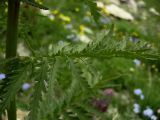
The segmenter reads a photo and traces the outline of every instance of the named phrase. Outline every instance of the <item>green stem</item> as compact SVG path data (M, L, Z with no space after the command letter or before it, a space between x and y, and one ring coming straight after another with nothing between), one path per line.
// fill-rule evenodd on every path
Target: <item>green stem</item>
M7 29L7 33L6 48L6 58L11 58L16 56L17 47L17 43L18 29L18 24L19 8L20 4L19 0L8 0L8 14Z
M8 0L8 15L7 28L7 32L6 47L6 59L12 58L16 57L17 51L17 46L18 30L18 22L19 10L20 4L19 0ZM7 110L8 116L8 120L16 120L16 104L15 99L14 97L10 104L9 108Z

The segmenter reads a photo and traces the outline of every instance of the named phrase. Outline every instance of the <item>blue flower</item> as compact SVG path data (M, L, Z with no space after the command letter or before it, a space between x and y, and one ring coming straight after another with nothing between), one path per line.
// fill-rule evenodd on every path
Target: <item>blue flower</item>
M138 43L140 40L138 38L134 37L130 37L130 39L129 40L134 43Z
M135 114L136 112L136 114L140 113L140 105L136 103L132 106L134 106L133 110Z
M0 73L0 80L2 80L6 78L6 75L4 73Z
M142 90L138 88L136 89L134 89L134 94L138 96L142 95Z
M86 16L82 19L86 22L91 22L91 18L87 16Z
M24 83L22 86L22 90L25 91L29 89L30 88L30 84L28 83Z
M157 116L153 115L151 116L151 120L157 120Z
M133 108L140 108L140 105L137 103L136 102L133 106L135 107Z
M69 30L73 28L73 25L71 24L69 24L64 27Z
M135 108L133 109L134 113L138 114L139 112L140 114L140 108Z
M143 94L141 94L140 97L141 100L145 100L143 99L145 98Z
M141 61L137 59L133 59L135 60L133 61L137 67L141 65Z
M148 108L143 111L143 115L149 117L151 117L153 114L153 110L152 109L148 107Z

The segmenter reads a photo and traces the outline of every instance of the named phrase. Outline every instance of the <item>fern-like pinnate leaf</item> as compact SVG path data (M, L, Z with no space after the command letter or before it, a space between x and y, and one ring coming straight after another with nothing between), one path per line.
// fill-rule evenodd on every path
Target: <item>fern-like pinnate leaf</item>
M54 111L54 110L56 106L57 105L55 101L56 101L55 93L57 88L58 88L58 81L57 81L59 69L60 64L58 58L55 58L50 65L50 72L47 74L49 74L48 77L48 81L46 81L48 85L46 89L46 93L43 98L43 101L40 102L40 109L38 117L40 117L37 119L44 119L48 116L49 116L53 117L53 113L49 111Z
M47 116L49 120L50 119L57 119L63 115L66 119L70 120L75 118L72 116L69 115L71 114L67 112L69 108L67 107L73 107L69 105L78 97L76 96L82 95L82 94L85 90L90 89L90 85L89 87L88 82L83 76L80 66L78 64L80 63L73 61L75 60L67 57L67 56L63 58L64 57L58 57L57 55L56 59L53 60L53 65L51 65L51 72L49 72L49 79L47 82L48 86L47 87L46 92L43 99L40 104L40 108L41 108L38 114L39 118L37 119L45 119ZM63 79L65 78L63 74L59 75L60 71L58 70L62 70L65 69L70 70L67 72L71 75L67 79ZM61 115L61 111L59 114L59 109L60 109L63 111Z
M53 78L48 81L49 85L47 89L47 93L45 93L43 101L40 104L39 119L57 119L59 118L68 120L75 119L92 119L94 113L103 118L105 116L93 109L92 101L96 93L94 93L95 89L105 88L104 81L97 81L96 85L90 85L84 74L84 73L92 71L88 70L87 69L83 71L84 67L87 67L88 61L85 59L94 58L103 58L122 57L130 59L135 58L139 58L145 60L160 60L160 56L157 54L149 53L148 50L151 49L147 47L146 44L140 43L136 45L137 46L128 44L129 41L125 40L115 41L113 33L113 26L109 31L105 31L98 33L95 40L88 44L84 45L77 45L73 46L67 43L62 44L58 46L53 46L54 50L50 52L47 57L50 62L54 60L54 64L52 67L54 72L52 73L51 78ZM123 75L117 75L116 77L111 79L117 79ZM66 71L71 76L64 76ZM61 70L61 72L57 72L57 68ZM48 100L52 101L54 103L50 103ZM88 115L84 115L85 112ZM96 78L99 79L101 78Z
M115 57L121 57L129 59L136 58L147 60L160 60L160 55L157 54L144 43L139 43L135 45L130 45L127 39L117 41L114 37L113 27L108 31L103 31L95 36L93 36L93 40L88 44L78 45L74 45L67 43L62 44L54 46L53 50L49 51L49 54L45 56L36 56L24 59L24 64L26 60L34 65L33 71L35 83L34 90L31 101L30 107L29 120L34 120L36 119L41 120L48 119L48 120L61 118L66 120L83 119L83 120L92 119L95 114L99 116L104 116L96 110L95 110L92 103L96 95L95 89L100 89L106 86L99 86L105 83L102 81L98 72L98 70L96 76L99 81L93 84L89 82L87 75L92 76L92 71L87 68L89 63L88 60L90 61L101 58L104 59ZM29 71L29 68L25 66L19 66L16 78L19 78L11 82L6 82L7 88L3 89L5 85L1 84L0 89L1 87L2 91L0 95L2 105L0 106L0 110L3 111L7 108L12 98L20 88L23 81L19 80L24 78L17 76L27 76L25 71ZM119 74L115 79L119 77ZM22 73L20 75L18 73Z
M46 78L47 72L47 65L45 61L43 64L42 62L42 66L37 70L37 77L36 75L35 80L36 84L35 82L35 87L32 99L30 105L31 103L31 110L29 114L29 120L33 120L37 119L38 115L38 110L40 102L42 99L42 95L44 91L45 93L46 89L46 83L45 83L47 76Z
M74 46L67 44L63 43L65 44L62 46L56 46L54 47L53 56L65 56L77 58L108 58L117 57L121 57L125 58L130 59L138 58L144 60L160 60L160 55L147 46L147 44L142 42L142 43L133 44L129 44L130 42L127 37L125 39L117 41L114 37L113 33L113 28L111 28L110 31L103 31L94 36L93 41L88 44L82 46L80 45L74 45Z
M24 82L28 80L28 77L27 76L31 73L28 73L28 72L31 67L31 66L28 62L24 62L24 63L19 62L19 59L18 62L16 58L16 60L11 61L11 63L7 64L11 66L8 66L9 69L12 68L12 71L9 73L7 73L7 78L5 80L1 81L0 82L0 113L4 112L4 110L8 108L10 105L10 103L16 95L19 90L20 90L23 83Z

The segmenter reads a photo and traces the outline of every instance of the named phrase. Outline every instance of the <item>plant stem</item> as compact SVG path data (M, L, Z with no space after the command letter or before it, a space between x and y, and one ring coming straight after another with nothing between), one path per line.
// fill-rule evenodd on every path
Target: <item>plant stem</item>
M6 58L11 58L16 56L17 48L17 44L18 28L18 24L19 8L20 4L19 0L8 0L8 14L7 29L7 33L6 48Z
M17 50L17 46L18 30L18 19L19 13L20 1L18 0L8 0L8 14L7 27L7 31L6 48L6 59L12 58L16 57ZM8 116L8 120L16 120L16 104L15 99L14 97L10 104L9 108L7 110Z

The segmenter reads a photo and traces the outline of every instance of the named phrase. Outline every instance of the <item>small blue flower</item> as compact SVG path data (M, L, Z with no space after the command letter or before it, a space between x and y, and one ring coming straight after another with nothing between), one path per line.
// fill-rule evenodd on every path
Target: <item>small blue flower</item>
M102 24L106 24L110 22L107 18L103 17L100 17L100 21Z
M145 100L143 99L145 98L143 94L141 94L140 97L141 100Z
M136 112L136 114L140 113L141 109L140 111L140 105L136 103L132 106L134 106L133 110L135 114Z
M69 24L65 26L67 30L68 29L69 30L73 28L73 25L71 24Z
M66 36L67 39L71 39L72 40L76 38L76 35L74 34L70 34Z
M140 40L138 38L134 37L130 37L130 39L129 40L134 43L138 43Z
M135 108L133 109L134 113L138 114L139 112L140 114L140 108Z
M24 83L22 86L22 90L25 91L29 89L30 88L30 84L28 83Z
M135 60L133 61L138 68L141 64L141 61L137 59L133 59Z
M142 90L138 88L136 89L134 89L134 94L138 96L142 95Z
M133 106L135 107L133 108L140 108L140 105L137 103L136 102Z
M6 75L4 73L0 73L0 80L2 80L6 78Z
M64 45L64 41L60 40L58 43L58 45L63 46Z
M144 116L151 117L153 114L153 110L150 108L148 108L144 110L143 113Z
M86 16L82 19L86 22L91 22L91 18L87 16Z
M157 116L153 115L151 116L151 120L157 120Z

